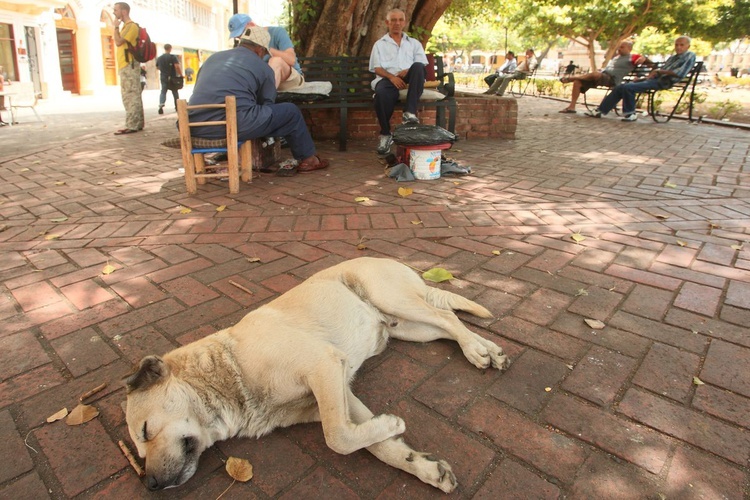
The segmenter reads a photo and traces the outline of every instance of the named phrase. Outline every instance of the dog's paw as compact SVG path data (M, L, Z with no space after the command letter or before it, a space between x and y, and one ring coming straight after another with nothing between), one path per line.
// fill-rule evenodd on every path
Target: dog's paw
M418 453L407 458L407 461L413 461L415 468L415 474L420 480L437 488L446 493L454 491L458 483L450 465L443 460L441 460L428 453Z
M500 347L493 342L481 337L478 339L485 347L488 353L491 366L501 371L505 370L510 366L511 362L510 358L505 354L501 347ZM488 366L483 367L487 368Z
M461 347L464 354L468 361L478 368L485 369L491 365L492 361L490 353L485 345L476 339L467 344L462 344Z
M379 441L403 434L405 431L405 424L404 420L396 416L388 414L383 414L373 417L372 421L377 425L383 436Z

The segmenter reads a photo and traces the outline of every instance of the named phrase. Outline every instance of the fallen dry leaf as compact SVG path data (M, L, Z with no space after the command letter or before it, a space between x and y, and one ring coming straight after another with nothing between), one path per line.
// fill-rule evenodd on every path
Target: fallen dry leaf
M227 208L226 205L220 205L222 206L218 206L216 209L217 212L221 212L225 210Z
M191 208L183 207L180 211L181 214L188 214L192 212Z
M414 225L418 225L424 223L420 220L414 220L410 222Z
M46 235L45 238L47 240L54 240L59 238L61 236L54 234L48 234L50 235Z
M47 423L51 423L60 420L64 418L68 415L68 411L67 408L63 408L54 414L48 417L46 420Z
M576 243L580 243L580 242L585 240L587 238L579 233L574 233L571 235L571 239L573 239Z
M60 217L58 218L50 219L51 222L56 223L64 222L68 220L68 217Z
M664 187L671 188L677 188L677 185L668 181L665 181L663 185Z
M598 320L594 319L593 319L588 318L584 319L585 323L590 327L597 330L602 329L606 326L604 323Z
M228 457L225 468L229 475L234 479L241 482L245 482L249 480L253 477L253 467L248 460L234 457Z
M441 282L449 280L454 278L450 272L443 268L432 268L422 274L423 279L434 282Z
M102 274L107 275L112 274L117 269L113 266L108 264L102 270Z
M356 248L359 250L362 250L367 249L366 245L362 244L358 244Z
M57 181L59 182L55 182L56 187L57 186L61 186L66 184L66 182L64 181Z
M587 290L585 289L578 289L575 295L576 296L587 296L589 295Z
M684 247L688 244L687 243L683 241L679 240L676 241L676 242L679 246Z
M353 200L356 202L366 202L370 200L368 197L357 197Z
M737 245L736 243L735 245L731 245L731 248L738 251L741 250L742 250L743 246L742 244Z
M413 195L413 190L412 188L400 187L398 190L398 194L402 197L406 197L411 195L412 193Z
M260 262L260 258L256 257L249 257L251 258L247 258L246 260L251 263Z
M118 165L123 165L124 163L123 161L119 160L118 160L114 162L114 164L120 166Z
M501 251L499 250L493 250L491 253L494 255L501 255Z
M99 415L99 411L94 407L90 405L80 404L75 408L73 409L67 417L66 422L67 425L72 426L80 425L91 420Z
M702 381L696 376L694 376L693 379L693 384L698 386L700 385L704 385L706 384Z

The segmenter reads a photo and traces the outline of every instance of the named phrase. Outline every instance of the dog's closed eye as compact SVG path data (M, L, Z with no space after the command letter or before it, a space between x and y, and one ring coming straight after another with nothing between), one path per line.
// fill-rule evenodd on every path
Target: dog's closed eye
M150 441L149 440L147 430L147 422L144 422L142 429L142 437L144 442Z

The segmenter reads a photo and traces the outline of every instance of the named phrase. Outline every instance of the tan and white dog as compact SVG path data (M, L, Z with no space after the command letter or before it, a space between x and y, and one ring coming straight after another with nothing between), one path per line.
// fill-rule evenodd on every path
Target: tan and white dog
M141 457L146 459L147 486L153 490L177 486L187 481L195 473L201 453L216 442L233 437L261 437L276 428L320 420L328 447L344 455L365 447L383 462L405 471L446 492L454 491L458 481L447 462L410 448L399 436L406 430L403 419L392 415L374 415L350 390L349 383L365 360L384 351L389 338L420 342L449 338L457 341L467 359L479 368L505 369L510 363L500 347L467 329L452 310L462 310L484 318L491 317L489 310L459 295L428 286L407 266L388 259L363 258L347 261L320 272L273 301L247 314L238 324L163 355L143 358L137 371L126 379L128 429Z

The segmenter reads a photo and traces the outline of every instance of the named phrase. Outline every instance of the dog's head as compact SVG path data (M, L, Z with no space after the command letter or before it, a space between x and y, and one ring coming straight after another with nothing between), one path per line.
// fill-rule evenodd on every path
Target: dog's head
M146 475L148 489L155 490L179 486L191 478L197 468L199 456L211 443L198 415L201 403L188 385L172 374L169 366L159 356L148 356L142 360L137 371L126 379L127 399L126 419L130 435L137 448L139 455L146 460Z

